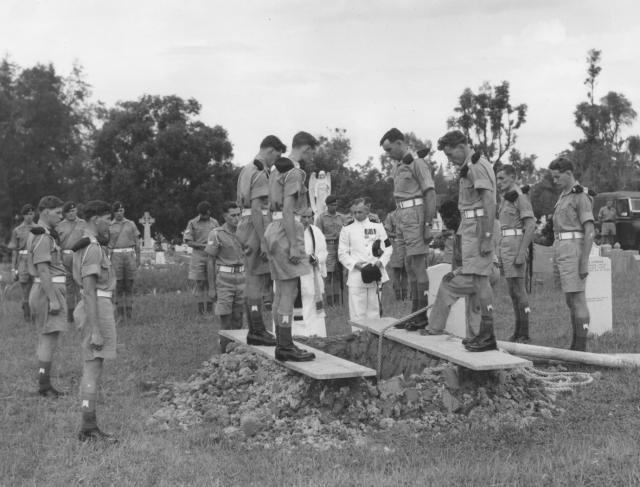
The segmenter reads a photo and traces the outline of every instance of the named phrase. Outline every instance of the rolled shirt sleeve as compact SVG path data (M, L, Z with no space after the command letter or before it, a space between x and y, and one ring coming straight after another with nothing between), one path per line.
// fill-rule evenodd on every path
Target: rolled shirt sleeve
M433 179L431 173L430 169L424 159L416 159L414 164L415 168L416 176L421 190L424 195L429 189L434 189L435 187Z
M591 221L593 223L594 219L591 202L589 198L586 194L582 193L578 195L576 203L576 207L577 213L581 223L583 225L587 222Z
M473 184L474 189L479 190L485 190L494 191L494 184L493 186L491 175L489 175L487 167L485 165L478 163L469 163L468 165L469 169L468 176L467 176Z

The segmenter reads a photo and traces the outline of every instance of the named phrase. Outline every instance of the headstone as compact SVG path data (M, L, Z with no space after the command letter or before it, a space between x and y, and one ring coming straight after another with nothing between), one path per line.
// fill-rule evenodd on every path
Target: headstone
M447 332L459 337L466 337L466 331L465 304L465 299L459 299L451 308L449 316L445 328ZM439 286L444 276L451 271L451 265L447 263L442 263L428 267L427 272L429 279L429 303L433 304L435 302Z
M155 253L155 263L158 265L166 265L165 251L159 251Z
M612 297L612 267L610 258L597 255L594 255L592 250L589 260L589 273L586 283L586 298L590 316L590 325L589 332L597 336L609 331L613 330Z
M144 266L144 264L155 264L155 253L153 243L151 236L151 225L155 223L155 219L150 216L149 212L145 212L142 218L139 219L139 223L143 225L144 230L143 237L143 243L141 253L141 262Z

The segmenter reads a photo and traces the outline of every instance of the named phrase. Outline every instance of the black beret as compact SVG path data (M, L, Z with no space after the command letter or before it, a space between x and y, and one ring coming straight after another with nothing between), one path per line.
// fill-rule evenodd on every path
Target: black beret
M72 210L77 208L76 204L70 200L63 205L63 213L66 213Z
M384 251L381 246L381 241L380 239L376 239L372 245L372 255L377 258L383 255Z
M403 157L402 162L405 164L411 164L414 160L412 154L408 153Z
M378 281L382 278L382 274L380 270L376 265L368 264L361 269L361 275L363 282L367 284Z
M123 204L121 202L117 201L118 202L113 203L112 207L112 211L115 212L119 211L120 209L124 208Z
M325 204L328 205L337 202L338 199L337 196L333 195L328 195L325 200Z
M293 163L290 159L285 157L280 157L275 163L276 170L280 173L284 173L294 168L294 164Z
M512 203L516 201L518 199L519 195L517 191L515 190L513 190L506 193L505 192L504 198L508 201Z

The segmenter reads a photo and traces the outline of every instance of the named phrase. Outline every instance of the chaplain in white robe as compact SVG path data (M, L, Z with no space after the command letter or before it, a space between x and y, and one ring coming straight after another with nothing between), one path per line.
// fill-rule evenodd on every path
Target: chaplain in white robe
M304 228L305 250L309 256L312 266L312 272L299 277L298 294L294 303L294 315L291 334L301 336L315 336L326 337L326 325L325 321L326 315L324 307L324 279L327 275L326 264L328 254L324 234L319 228L312 224L314 218L312 209L308 208L299 214Z

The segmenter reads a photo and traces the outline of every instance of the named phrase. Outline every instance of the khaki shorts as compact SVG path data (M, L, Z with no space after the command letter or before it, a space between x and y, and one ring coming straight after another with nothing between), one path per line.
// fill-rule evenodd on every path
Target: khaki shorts
M234 273L218 272L216 276L216 289L217 299L215 305L215 314L221 316L231 314L234 307L242 307L244 304L245 278L244 273Z
M514 262L518 252L523 236L519 235L520 236L502 236L499 247L499 255L500 263L506 278L524 278L526 275L526 266L524 263L520 265L515 265Z
M396 239L397 246L401 255L411 256L418 255L427 254L428 250L428 246L424 240L424 207L421 205L403 209L397 208Z
M478 219L474 218L463 218L460 225L460 229L462 257L462 272L465 274L472 274L489 276L492 274L494 265L494 256L493 245L491 252L485 256L481 256L479 246L480 234L480 227Z
M327 272L335 272L338 261L337 255L338 253L338 238L330 241L326 241L327 251L326 268Z
M603 222L602 224L601 231L601 235L605 236L610 235L616 236L616 224L613 222Z
M17 261L18 281L21 284L27 284L32 282L33 278L29 272L28 273L28 268L27 264L28 260L28 256L26 255L20 254Z
M112 267L115 273L117 280L134 280L136 274L137 268L136 255L134 251L128 252L113 252L111 255L111 259Z
M74 320L82 330L83 337L82 346L82 350L83 360L88 361L98 358L107 359L112 359L116 358L116 346L117 340L115 320L112 299L104 297L97 297L98 325L99 331L103 340L103 344L101 350L94 349L91 344L91 330L87 318L84 299L82 299L74 311Z
M198 281L203 281L207 280L208 273L207 272L207 266L209 258L208 254L202 250L194 249L191 255L188 277L189 280Z
M571 239L569 240L554 240L554 265L557 269L559 274L562 291L566 293L573 292L585 292L586 279L581 279L579 275L579 263L582 253L583 239Z
M33 283L29 297L29 306L37 328L41 334L48 334L56 332L68 332L66 294L66 283L52 283L57 300L60 307L59 313L55 315L49 314L49 300L44 291L40 283Z
M260 255L260 241L254 227L251 216L242 216L236 231L236 235L239 241L242 245L244 249L249 251L245 256L245 271L247 275L258 275L269 274L270 270L268 260L263 259ZM266 229L270 222L270 216L263 214L263 223Z
M399 246L396 240L393 240L392 251L389 263L390 267L395 268L403 268L406 266L405 261L405 249Z
M289 261L289 255L290 245L284 227L283 220L276 220L269 224L265 232L265 237L267 244L269 259L269 263L272 279L277 280L287 280L296 278L311 273L311 266L309 262L309 257L304 250L304 242L303 227L300 222L295 222L296 236L296 240L294 244L298 247L301 258L299 264L294 264Z

